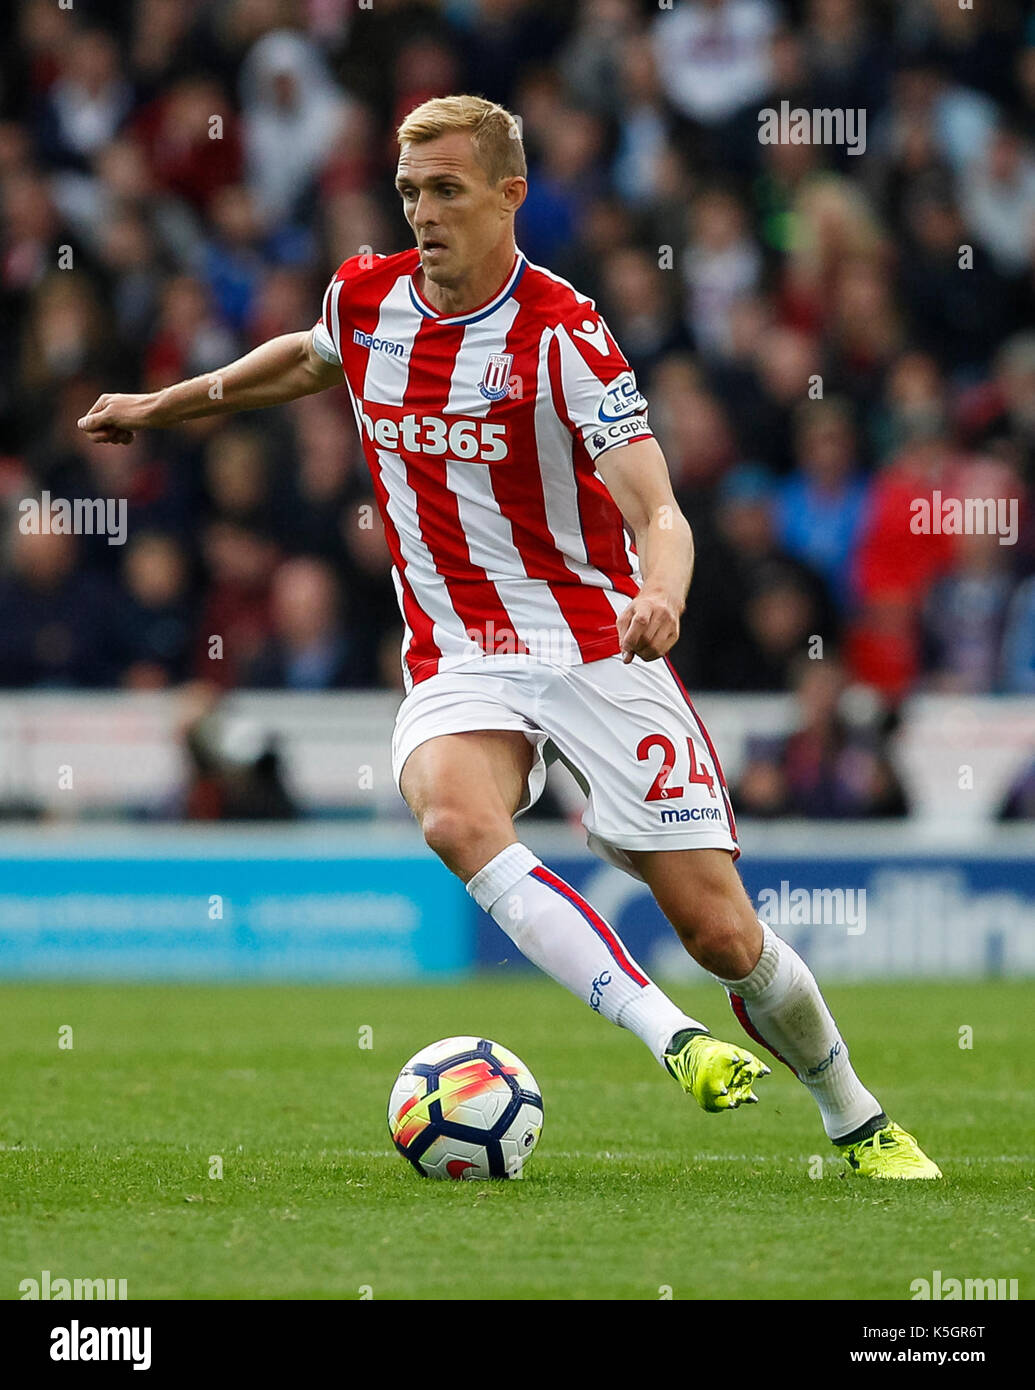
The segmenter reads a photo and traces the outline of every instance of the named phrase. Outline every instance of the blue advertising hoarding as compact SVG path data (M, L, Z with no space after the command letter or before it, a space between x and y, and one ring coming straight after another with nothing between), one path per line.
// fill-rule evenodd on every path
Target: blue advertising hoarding
M471 967L475 928L464 887L427 852L386 855L346 842L345 848L327 846L327 839L240 833L229 838L217 832L209 836L158 835L133 841L128 854L116 834L48 845L43 834L30 843L0 836L0 975L10 978L43 976L152 979L401 980L454 976Z
M509 940L409 826L336 825L281 827L7 829L0 834L0 977L245 980L383 981L454 978L479 969L532 969ZM812 826L796 839L755 833L738 866L755 906L825 980L1035 975L1035 863L1026 832L949 852L906 847L901 830ZM707 979L683 949L644 885L587 852L579 830L528 824L521 838L611 923L645 969L662 979Z

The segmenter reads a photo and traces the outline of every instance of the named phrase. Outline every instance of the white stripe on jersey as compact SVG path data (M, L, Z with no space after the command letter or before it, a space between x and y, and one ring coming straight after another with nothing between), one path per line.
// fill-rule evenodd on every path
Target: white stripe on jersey
M564 556L566 566L584 582L600 586L608 582L598 569L589 564L579 514L577 488L574 469L572 436L555 409L549 376L549 349L555 334L550 328L544 330L540 340L537 370L537 393L535 411L536 446L540 459L546 458L557 465L554 478L541 469L546 517L552 537Z
M376 449L380 481L387 494L387 512L396 530L405 565L406 577L417 604L433 623L432 639L441 652L457 651L463 642L463 624L451 605L445 583L435 567L431 553L420 533L416 497L406 478L405 465L398 455L382 449Z
M575 378L582 374L586 374L588 370L586 363L580 352L576 349L567 332L559 330L555 334L560 354L560 370L563 395L563 385L566 378ZM602 380L599 387L601 396L603 395L605 384ZM572 403L565 399L565 405L572 413Z
M514 578L512 567L509 574L500 573L501 557L514 549L511 523L501 512L488 484L485 466L448 460L446 474L447 485L457 498L458 515L466 538L471 561L485 570L488 580L493 582L502 604L519 637L527 640L530 649L544 660L578 661L578 643L546 582L542 579ZM483 476L480 484L473 473L479 467Z
M512 297L489 317L466 327L454 367L446 409L446 413L480 416L487 414L492 403L478 390L489 355L504 352L508 334L521 309L520 304Z
M626 527L623 531L625 553L631 568L633 577L637 583L642 583L642 575L640 571L639 558L633 547L633 538Z
M417 605L432 623L432 641L441 651L443 641L442 622L455 632L458 621L450 605L440 576L435 572L434 563L419 530L416 498L405 477L405 465L399 456L377 449L375 453L376 462L368 461L371 468L377 467L377 476L387 498L386 511L396 531L406 577L406 584ZM401 647L404 689L408 692L414 684L406 657L414 635L406 619L403 601L403 585L397 566L392 566L392 577L404 629ZM360 439L365 439L359 404L346 378ZM379 354L370 352L363 391L371 389L371 368ZM405 390L406 371L401 374L402 386L396 393L397 402L401 404L401 391ZM418 326L415 320L410 345Z
M389 338L393 343L403 343L404 351L401 357L373 350L369 350L364 380L363 395L365 400L401 407L409 376L409 360L422 320L409 299L409 276L401 276L380 303L377 324L372 337Z
M402 584L397 568L393 563L391 571L391 576L396 595L397 602L403 626L403 633L400 650L400 656L404 689L408 694L413 686L413 680L406 658L413 636L412 630L409 625L406 618Z
M409 586L418 605L433 623L432 638L440 651L455 650L461 641L462 625L449 600L448 592L420 530L416 496L407 479L405 463L397 453L378 448L374 450L380 479L388 499L387 510L396 530ZM364 381L364 400L402 407L408 379L408 367L397 358L370 350ZM376 336L384 336L382 328L388 315L393 315L392 330L393 341L402 341L409 357L421 320L409 301L407 277L401 277L381 303ZM404 310L400 325L398 312Z
M337 281L330 288L329 295L328 316L326 320L326 325L329 329L339 362L342 360L342 347L340 339L340 324L338 312L338 303L342 289L342 281Z

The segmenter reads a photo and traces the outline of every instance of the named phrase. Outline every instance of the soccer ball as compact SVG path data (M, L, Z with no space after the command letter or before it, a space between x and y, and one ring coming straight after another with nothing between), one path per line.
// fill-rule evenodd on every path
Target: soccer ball
M405 1064L392 1089L388 1110L389 1133L397 1149L422 1176L446 1179L515 1179L523 1176L523 1167L539 1140L543 1122L543 1105L538 1084L520 1059L499 1044L472 1036L445 1039L422 1049Z

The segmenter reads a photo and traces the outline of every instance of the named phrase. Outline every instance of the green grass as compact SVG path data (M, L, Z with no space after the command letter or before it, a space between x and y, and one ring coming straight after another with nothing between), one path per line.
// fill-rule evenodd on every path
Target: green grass
M680 1093L632 1036L610 1027L547 981L409 988L191 987L4 985L0 993L0 1298L15 1298L25 1277L126 1277L131 1298L356 1298L369 1285L375 1298L657 1299L664 1285L678 1298L906 1298L916 1277L1017 1277L1022 1299L1033 1291L1035 1078L1024 1020L1035 1016L1035 983L929 984L832 988L827 993L863 1079L943 1167L943 1183L878 1184L838 1176L842 1164L831 1158L821 1180L809 1178L809 1156L831 1154L812 1102L782 1065L759 1085L764 1103L728 1115L706 1115ZM466 1032L494 1037L522 1055L544 1089L544 1137L523 1182L475 1184L423 1182L389 1147L383 1114L394 1074L412 1051L440 1037ZM745 1041L719 990L680 989L679 1001L730 1040ZM57 1047L62 1024L74 1029L72 1050ZM210 1155L223 1158L223 1180L208 1177ZM373 1050L358 1047L360 1026L373 1027ZM973 1050L958 1047L960 1026L973 1027Z

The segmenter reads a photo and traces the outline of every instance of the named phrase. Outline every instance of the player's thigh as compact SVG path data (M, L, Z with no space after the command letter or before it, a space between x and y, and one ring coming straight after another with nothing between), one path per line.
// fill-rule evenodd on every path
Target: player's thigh
M468 731L439 735L426 740L409 754L400 774L400 790L421 826L434 815L448 814L475 827L505 821L508 825L520 804L535 757L535 748L524 733L514 729Z

